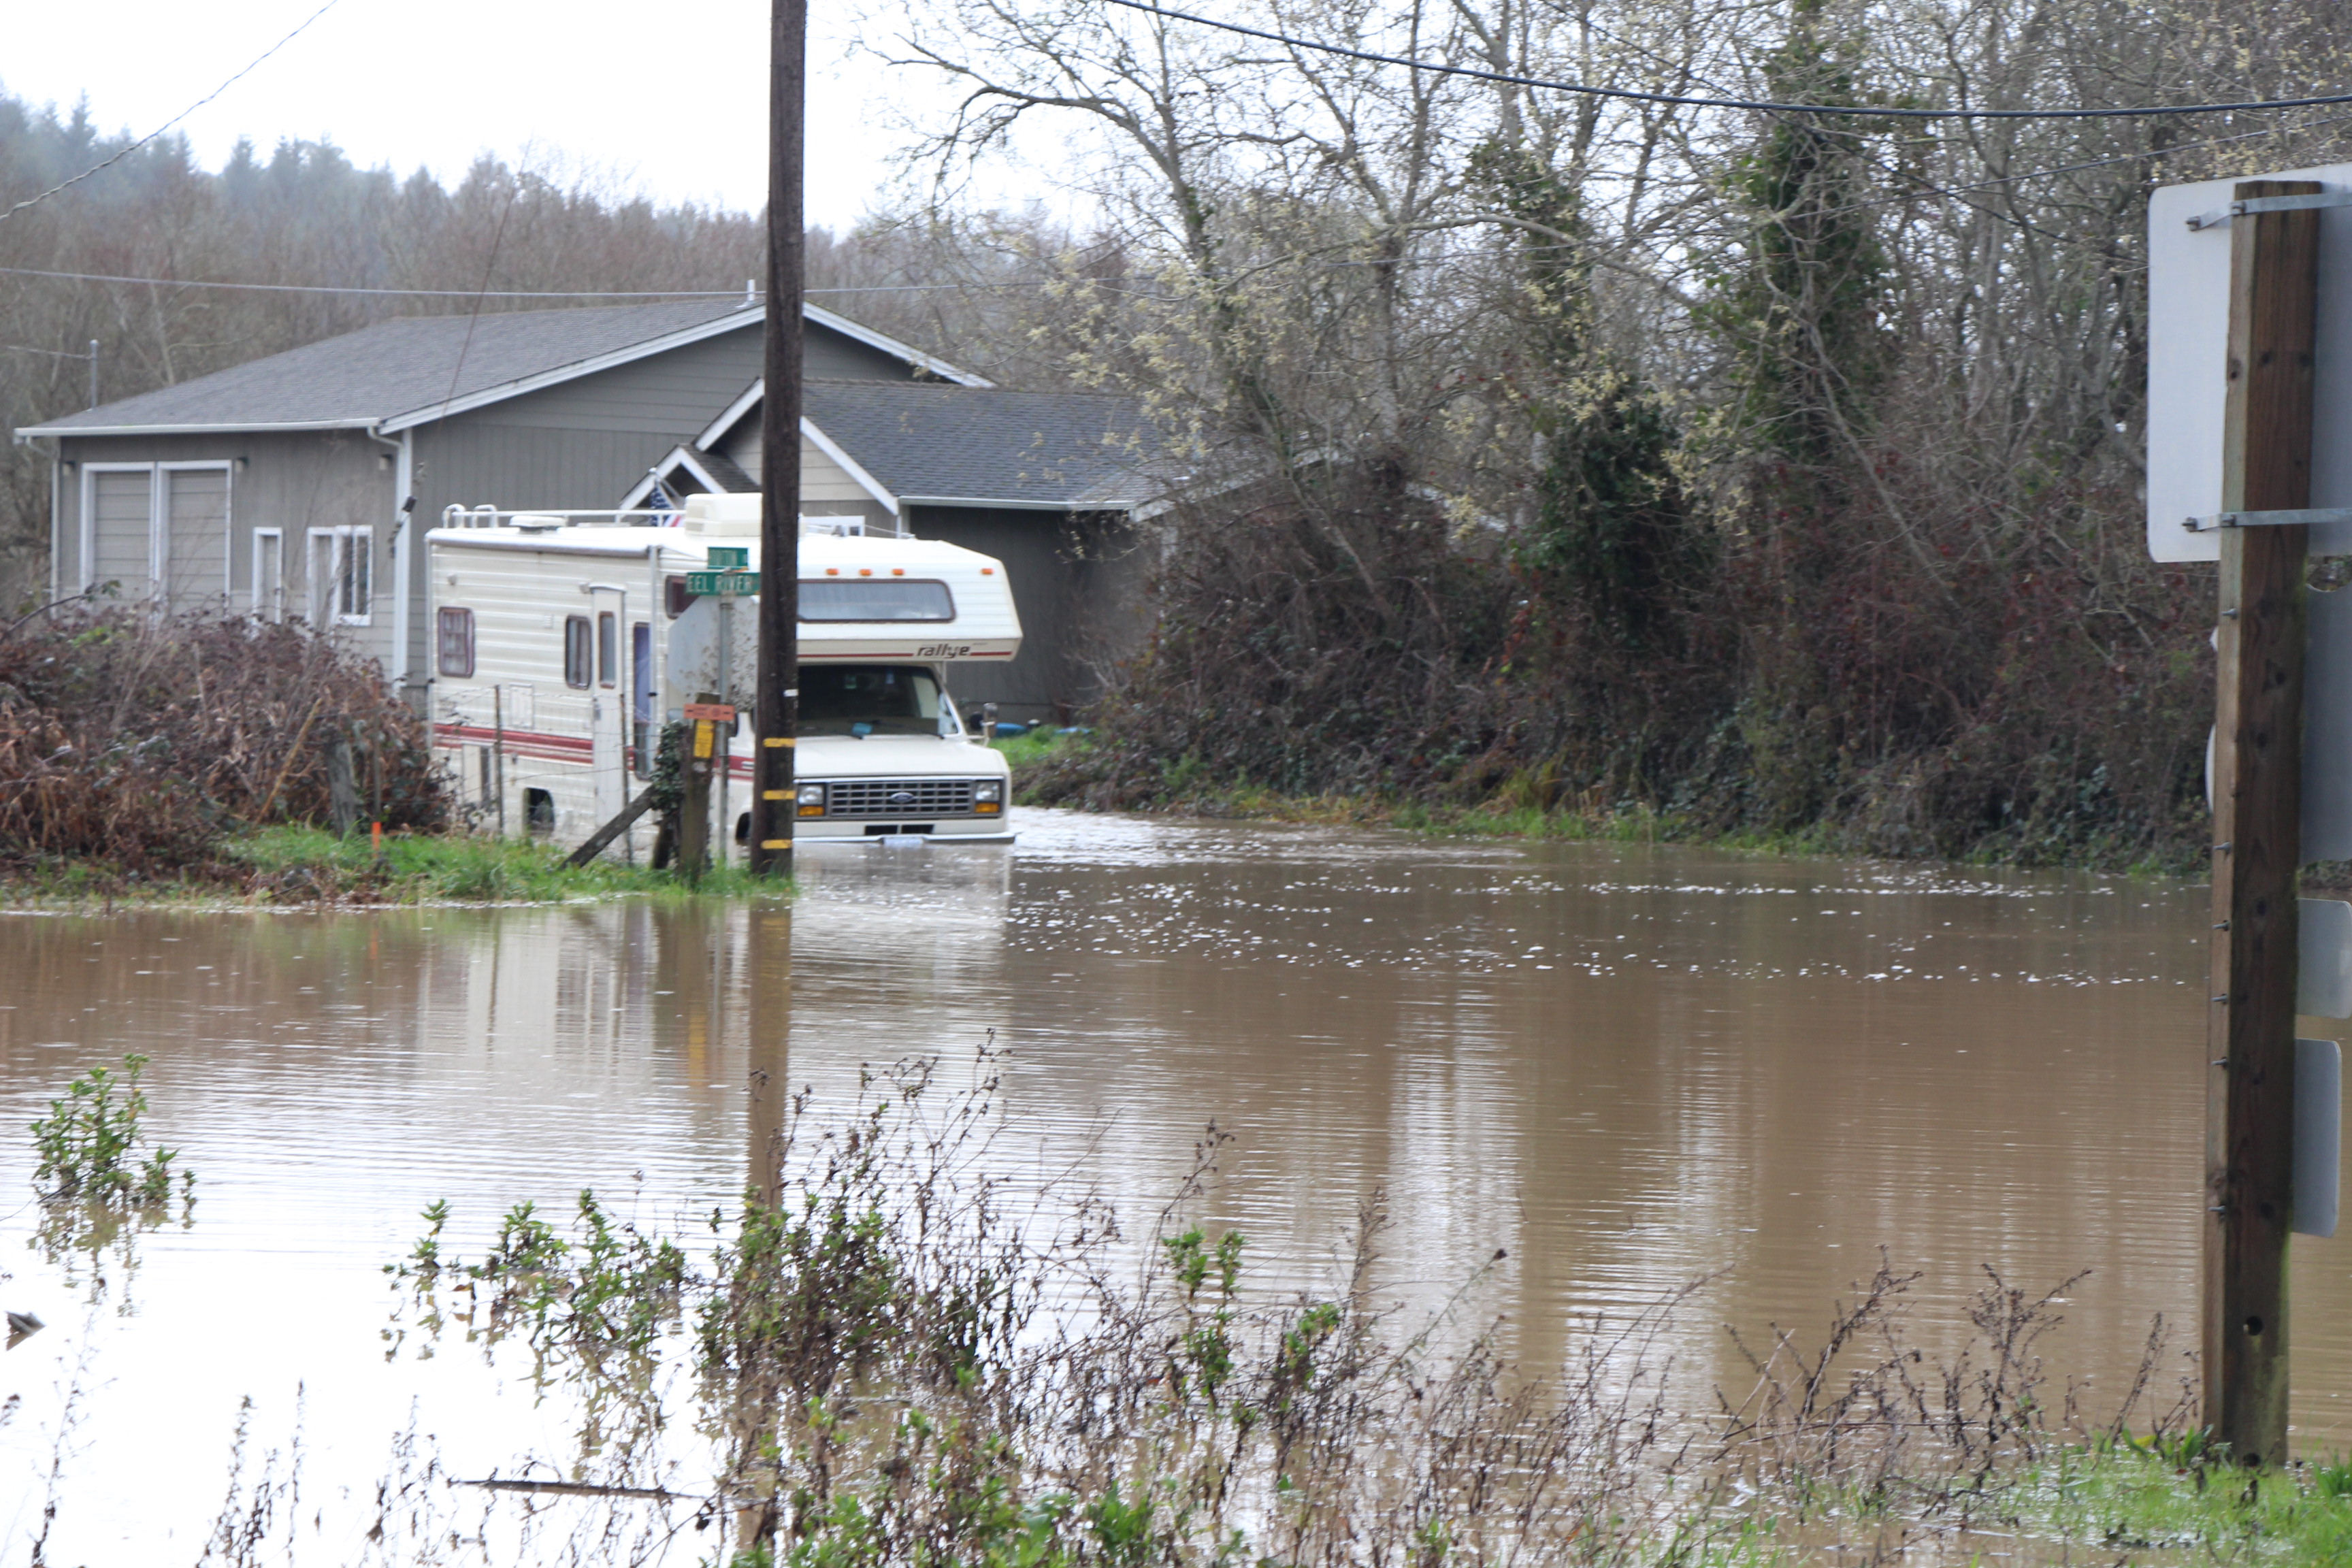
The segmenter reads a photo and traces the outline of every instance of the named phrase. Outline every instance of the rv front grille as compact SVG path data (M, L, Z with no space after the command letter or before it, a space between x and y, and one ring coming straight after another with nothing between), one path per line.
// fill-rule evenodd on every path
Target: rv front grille
M826 816L899 818L973 815L974 782L969 780L905 779L837 781L827 784Z

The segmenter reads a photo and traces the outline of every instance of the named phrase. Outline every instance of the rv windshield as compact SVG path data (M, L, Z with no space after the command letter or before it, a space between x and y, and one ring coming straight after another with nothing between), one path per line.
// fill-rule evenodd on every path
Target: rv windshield
M935 672L920 666L803 664L799 676L799 734L809 735L938 735L944 732L941 720L942 694ZM946 725L955 724L951 713Z

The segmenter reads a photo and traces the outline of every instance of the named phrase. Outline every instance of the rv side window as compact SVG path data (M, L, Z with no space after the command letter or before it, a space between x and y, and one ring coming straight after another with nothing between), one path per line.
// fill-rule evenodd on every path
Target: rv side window
M570 616L565 620L564 674L566 685L575 689L587 689L592 683L592 647L590 623L585 616Z
M665 604L667 616L673 619L678 616L700 596L688 592L686 577L680 575L667 576L665 584Z
M597 677L599 686L612 688L617 684L619 662L617 618L613 612L600 612L597 620Z
M835 578L802 579L799 598L799 619L803 622L946 622L955 618L954 602L946 583L897 578Z
M441 675L460 678L471 678L475 669L475 632L473 613L470 609L445 607L439 610L437 617L438 671Z

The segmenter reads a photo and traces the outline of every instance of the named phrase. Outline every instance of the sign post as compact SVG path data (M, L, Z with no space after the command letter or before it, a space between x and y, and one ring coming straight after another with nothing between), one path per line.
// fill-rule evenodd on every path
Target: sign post
M2221 509L2232 521L2221 530L2212 862L2212 929L2201 1335L2205 1419L2214 1436L2249 1465L2284 1460L2288 1403L2287 1241L2294 1216L2293 1178L2305 637L2305 523L2257 521L2264 514L2310 509L2319 212L2310 208L2243 212L2232 223ZM2240 201L2319 195L2317 181L2251 181L2235 186Z

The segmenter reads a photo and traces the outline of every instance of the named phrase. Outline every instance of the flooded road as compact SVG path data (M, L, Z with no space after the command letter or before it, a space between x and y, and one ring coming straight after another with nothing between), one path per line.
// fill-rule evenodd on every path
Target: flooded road
M572 1412L494 1375L463 1345L386 1357L387 1265L408 1251L430 1202L449 1200L455 1246L477 1254L504 1209L524 1197L562 1213L586 1185L652 1222L733 1204L747 1180L752 1072L842 1097L863 1062L937 1051L956 1064L990 1034L1008 1051L1004 1159L1083 1173L1141 1227L1180 1182L1209 1122L1230 1133L1209 1212L1247 1232L1261 1282L1328 1279L1360 1205L1381 1192L1391 1215L1381 1286L1433 1306L1501 1250L1486 1294L1524 1358L1557 1356L1574 1321L1640 1310L1695 1277L1711 1281L1678 1319L1672 1348L1691 1406L1740 1367L1723 1326L1819 1334L1833 1300L1888 1255L1916 1270L1922 1334L1950 1336L1983 1265L2036 1290L2088 1268L2045 1354L2098 1394L2129 1377L2156 1312L2194 1327L2206 892L2179 883L1786 860L1623 845L1528 846L1028 813L1016 847L808 855L793 910L619 904L562 909L11 918L0 960L0 1130L1 1303L50 1325L0 1360L19 1407L0 1433L0 1561L21 1561L57 1480L52 1560L129 1561L128 1545L194 1560L226 1486L231 1440L249 1398L247 1468L300 1436L308 1498L365 1497L411 1425L458 1477L569 1452ZM156 1131L199 1176L194 1224L151 1231L95 1285L22 1244L38 1226L26 1126L77 1072L142 1051ZM2352 1443L2352 1241L2298 1241L2294 1262L2296 1442L2305 1452Z

